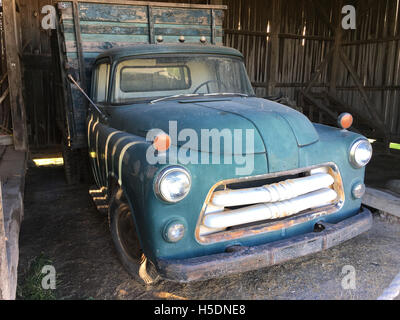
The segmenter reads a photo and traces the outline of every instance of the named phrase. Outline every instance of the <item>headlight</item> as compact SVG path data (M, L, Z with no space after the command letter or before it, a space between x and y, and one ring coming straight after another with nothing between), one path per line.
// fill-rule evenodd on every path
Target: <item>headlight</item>
M168 202L175 203L180 201L184 199L188 194L190 190L191 186L191 179L190 175L188 171L181 167L168 167L159 173L155 185L155 192L158 197L163 200Z
M372 153L373 153L372 147L369 141L364 139L356 142L353 145L350 152L350 161L355 168L361 168L366 166L370 161L372 157Z

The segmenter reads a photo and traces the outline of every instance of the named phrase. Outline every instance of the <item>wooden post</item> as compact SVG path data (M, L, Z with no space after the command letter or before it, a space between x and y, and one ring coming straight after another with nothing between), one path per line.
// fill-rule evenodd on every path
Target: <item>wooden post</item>
M341 23L341 7L342 9L343 0L339 0L338 3L338 7L335 8L336 12L335 16L335 20L334 20L336 25L335 32L335 39L333 57L330 81L330 86L329 90L331 94L336 94L336 88L337 84L336 84L338 76L338 69L340 61L340 53L343 33L343 29Z
M22 72L20 60L21 51L20 51L19 26L17 22L16 0L2 0L3 10L3 25L4 29L6 53L8 76L10 95L10 102L12 118L14 146L16 150L23 151L28 151L28 140L26 120L26 113L22 91Z
M0 300L11 300L11 293L10 288L8 260L7 254L6 243L7 241L5 233L5 227L3 211L2 192L2 186L0 180Z
M82 88L86 91L87 91L86 73L86 68L85 63L82 46L81 27L80 22L79 9L79 5L77 1L73 1L73 9L74 25L75 31L76 45L79 64L80 78L80 84Z
M272 9L273 15L272 13L273 18L271 22L271 35L269 41L271 41L271 47L270 62L268 78L268 95L273 96L275 92L276 83L278 82L279 62L279 44L280 22L280 0L274 0Z
M149 42L150 44L154 44L155 43L155 39L154 22L153 10L152 6L148 5L147 8L148 21L149 29Z

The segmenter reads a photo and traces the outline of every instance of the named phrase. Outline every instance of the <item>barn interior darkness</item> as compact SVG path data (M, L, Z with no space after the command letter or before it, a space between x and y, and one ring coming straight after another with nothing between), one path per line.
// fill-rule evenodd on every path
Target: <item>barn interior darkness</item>
M223 4L227 6L224 25L224 44L240 50L244 55L248 72L258 97L274 97L306 114L312 121L334 125L339 114L344 111L351 112L355 119L354 129L381 143L386 149L391 141L400 143L400 0L360 1L324 0L259 0L183 1L163 1L208 4ZM56 148L61 143L60 122L56 106L60 103L58 91L60 85L56 70L57 63L52 52L54 31L41 29L42 7L57 2L54 0L18 0L18 8L20 16L24 90L30 150ZM356 30L341 29L342 9L343 5L353 5L356 9Z

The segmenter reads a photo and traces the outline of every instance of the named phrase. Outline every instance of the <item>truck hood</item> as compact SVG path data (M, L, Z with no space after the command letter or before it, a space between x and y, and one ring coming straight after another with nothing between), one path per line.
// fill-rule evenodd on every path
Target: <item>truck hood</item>
M145 104L135 105L116 108L112 116L110 125L121 130L137 135L145 137L148 132L153 129L159 129L171 135L173 144L179 147L188 148L198 151L206 152L213 149L209 146L208 150L201 142L202 133L208 130L218 129L218 134L227 129L234 135L235 130L241 133L242 143L242 148L232 148L233 154L266 153L270 171L288 169L297 168L299 148L318 142L319 137L312 123L302 114L286 106L263 99L237 97L239 98L213 99L189 99L178 101L163 101L153 105ZM185 128L196 132L198 138L197 149L193 144L187 146L188 132ZM246 134L250 129L254 135L254 148L246 150ZM222 153L225 148L221 147Z

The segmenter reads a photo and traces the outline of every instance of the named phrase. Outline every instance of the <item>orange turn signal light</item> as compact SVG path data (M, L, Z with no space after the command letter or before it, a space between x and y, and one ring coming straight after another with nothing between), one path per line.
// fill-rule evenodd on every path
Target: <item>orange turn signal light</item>
M338 121L339 126L343 129L349 129L353 124L353 116L349 113L344 113L339 116Z
M168 150L170 148L171 144L171 139L169 135L164 133L155 137L153 144L154 148L158 151L160 152L164 152Z

